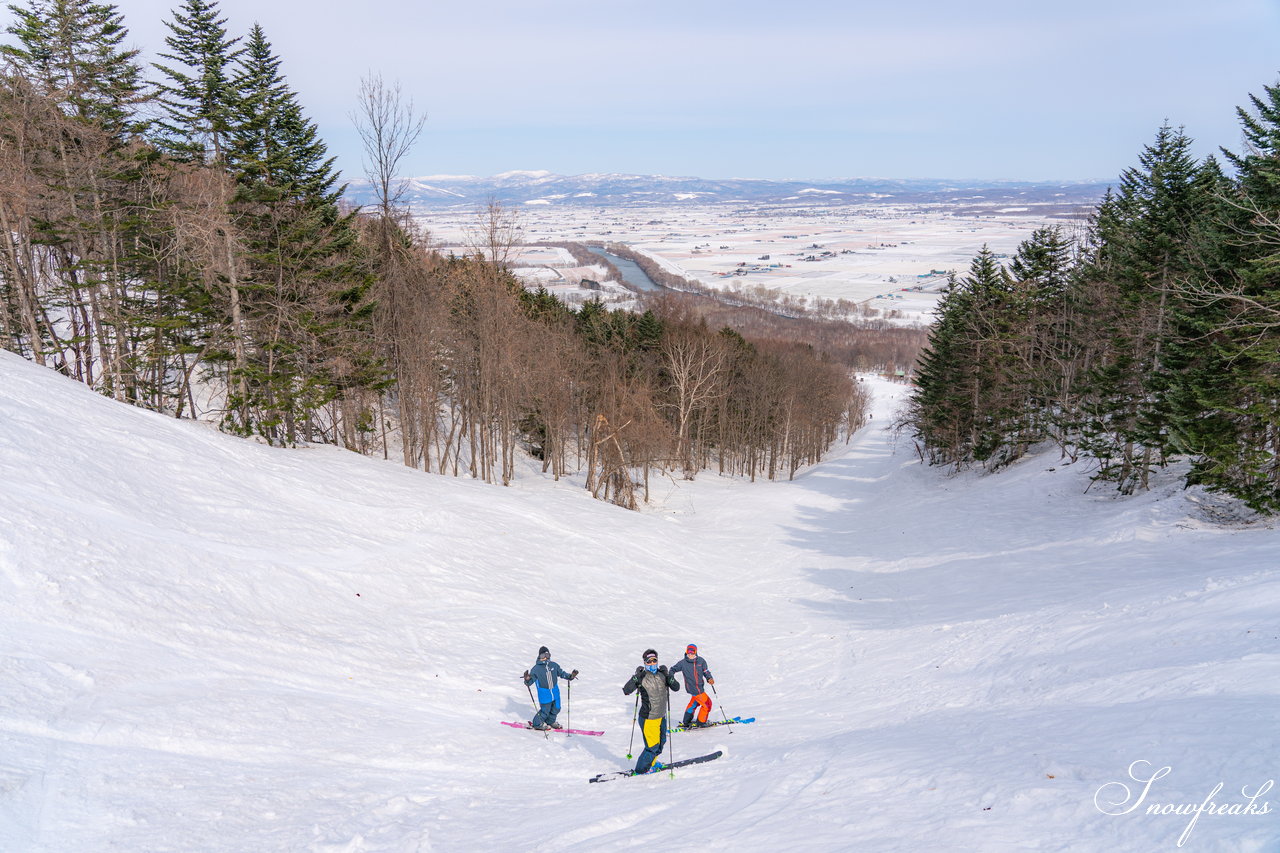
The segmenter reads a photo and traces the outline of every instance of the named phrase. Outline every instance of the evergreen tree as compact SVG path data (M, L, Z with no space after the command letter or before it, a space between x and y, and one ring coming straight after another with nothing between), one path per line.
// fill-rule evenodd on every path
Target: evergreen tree
M1058 226L1045 226L1035 230L1029 239L1021 243L1009 266L1010 277L1014 280L1017 296L1013 305L1021 331L1020 360L1015 370L1026 412L1024 445L1050 435L1065 449L1073 418L1070 391L1076 348L1070 337L1073 305L1068 297L1068 287L1074 268L1073 245Z
M221 162L225 157L226 140L233 127L232 113L235 108L237 97L231 81L232 68L239 54L235 47L239 40L228 35L216 1L186 0L185 4L173 12L173 20L164 21L171 34L164 39L169 52L159 54L167 63L154 64L164 79L158 86L166 118L160 124L162 146L182 158L204 162Z
M232 87L235 93L225 145L225 161L237 186L231 207L245 245L243 284L252 350L239 370L245 380L230 409L255 412L250 421L233 425L240 430L255 430L271 440L289 443L309 437L312 414L348 390L373 388L384 380L382 368L372 352L372 338L368 326L373 307L366 298L370 281L359 255L352 215L340 213L338 175L314 124L309 121L280 71L280 63L260 26L253 26L238 60Z
M236 94L228 109L228 158L230 166L242 183L287 184L284 147L279 131L283 113L292 96L280 69L281 61L275 54L260 25L255 23L250 30L231 70L228 89Z
M1054 225L1037 228L1028 239L1020 244L1015 255L1010 261L1008 271L1013 280L1022 284L1034 286L1035 297L1050 303L1055 302L1064 291L1070 278L1072 244L1063 234L1061 227Z
M1170 415L1157 389L1170 372L1164 356L1176 331L1173 320L1196 266L1191 250L1193 232L1208 203L1197 177L1198 167L1189 153L1191 139L1166 124L1139 156L1139 166L1122 174L1118 193L1105 199L1096 214L1092 250L1081 279L1084 292L1078 302L1087 308L1079 334L1089 340L1088 369L1081 374L1083 407L1082 446L1103 463L1099 477L1114 480L1123 493L1146 487L1152 468L1166 463L1170 447Z
M647 309L636 319L635 330L637 345L642 350L651 351L657 348L661 341L664 327L662 321L656 316L652 310ZM721 331L721 335L736 335L740 339L740 335L727 327Z
M1239 176L1234 187L1218 174L1205 178L1217 187L1210 231L1201 241L1210 249L1203 274L1199 331L1204 344L1176 401L1189 413L1179 438L1197 455L1190 480L1238 496L1257 510L1280 512L1280 248L1280 85L1266 86L1262 97L1250 95L1249 108L1238 108L1245 148L1241 153L1222 152Z
M335 206L344 188L336 187L338 174L315 125L306 118L296 96L280 72L280 62L260 25L254 24L240 55L232 82L235 98L229 113L233 122L229 137L228 161L233 172L243 186L274 188L280 197L307 198Z
M118 137L137 128L131 121L136 107L144 98L141 71L136 61L138 51L121 47L129 32L114 5L95 3L88 0L30 0L26 6L12 4L8 7L16 19L6 31L17 38L18 44L0 46L0 53L13 61L21 73L47 96L59 102L69 114L86 122L97 124Z
M994 468L1014 459L1025 440L1025 414L1021 387L1013 378L1018 364L1020 327L1015 284L986 245L971 262L969 275L951 284L937 309L938 319L918 366L909 419L929 450L931 462L961 466L977 461Z
M916 365L916 380L910 403L909 420L915 433L923 443L931 463L961 466L971 459L969 436L973 433L973 411L969 404L973 379L967 330L972 301L970 294L953 281L937 305L935 322L931 329L927 344Z

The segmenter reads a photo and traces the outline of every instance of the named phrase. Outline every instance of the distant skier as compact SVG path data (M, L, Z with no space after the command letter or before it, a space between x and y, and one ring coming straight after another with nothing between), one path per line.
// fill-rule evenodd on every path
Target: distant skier
M558 678L570 681L578 676L578 670L567 673L555 662L550 660L550 654L547 647L543 646L538 650L537 662L522 675L525 685L537 682L539 710L530 722L531 727L538 730L559 729L564 727L556 721L560 706L560 690L558 684Z
M704 659L697 654L697 645L689 644L686 648L685 656L669 669L672 676L683 674L685 691L693 695L685 710L682 725L687 729L706 725L713 702L706 692L706 685L714 685L715 681L710 672ZM697 708L697 720L693 718Z
M640 690L638 714L646 749L639 756L634 772L638 775L648 772L665 747L669 690L679 690L679 684L663 665L659 665L657 651L648 648L642 655L643 665L637 668L634 674L622 688L625 696Z

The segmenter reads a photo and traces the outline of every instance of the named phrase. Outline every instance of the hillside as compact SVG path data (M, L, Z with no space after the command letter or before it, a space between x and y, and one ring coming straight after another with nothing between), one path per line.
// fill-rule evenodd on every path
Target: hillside
M530 474L508 489L434 476L327 447L281 450L117 404L51 372L0 351L0 799L0 850L17 851L839 850L1175 850L1192 817L1146 813L1149 803L1242 805L1234 814L1205 814L1189 829L1185 850L1268 851L1280 840L1269 788L1253 804L1271 814L1242 814L1248 796L1276 776L1275 708L1280 688L1280 535L1270 524L1240 522L1231 506L1167 482L1128 501L1086 488L1087 472L1050 454L1028 458L999 476L944 476L884 429L901 388L876 381L876 417L848 444L792 482L666 481L653 508L632 514ZM676 758L722 748L720 761L668 774L588 786L589 774L625 767L633 703L619 689L650 645L667 661L695 641L713 669L724 710L759 722L674 736ZM583 677L572 686L571 723L606 730L602 738L548 736L499 727L498 721L528 719L529 699L519 679L542 643ZM1132 813L1105 815L1094 802L1120 801L1134 761L1170 768Z

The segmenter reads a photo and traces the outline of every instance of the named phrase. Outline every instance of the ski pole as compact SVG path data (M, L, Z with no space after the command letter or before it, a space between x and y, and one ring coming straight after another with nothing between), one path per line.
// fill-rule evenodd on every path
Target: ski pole
M730 721L724 709L722 704L720 704L722 715L726 723ZM718 705L719 704L718 695L714 684L709 684L712 688L713 692L716 696Z
M633 711L633 724L631 732L631 739L629 743L628 753L626 757L629 760L633 758L632 752L634 741L634 736L638 712L639 690L637 689L635 704L635 707Z
M672 708L671 699L671 689L669 683L666 683L667 693L667 718L662 721L663 735L667 737L667 743L669 764L674 764L674 755L673 744L674 738L669 735L666 731L670 721ZM671 778L674 778L674 769L670 769L669 773ZM670 678L669 673L665 678Z
M532 708L535 715L539 712L539 708L537 702L534 700L530 684L529 682L526 682L526 688L529 694L531 701Z

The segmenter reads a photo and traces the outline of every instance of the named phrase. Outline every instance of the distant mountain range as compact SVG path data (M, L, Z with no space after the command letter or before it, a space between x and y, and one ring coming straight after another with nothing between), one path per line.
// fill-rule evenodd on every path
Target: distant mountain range
M523 205L600 206L605 207L686 204L692 205L725 203L827 206L837 204L900 203L944 203L954 206L1005 207L1021 204L1073 207L1095 204L1109 185L1095 182L959 181L908 179L851 178L814 181L747 179L713 179L617 174L560 175L544 171L513 171L489 177L441 175L410 178L403 202L415 208L473 208L490 200ZM358 204L369 204L375 199L368 183L354 180L347 189L347 198Z

